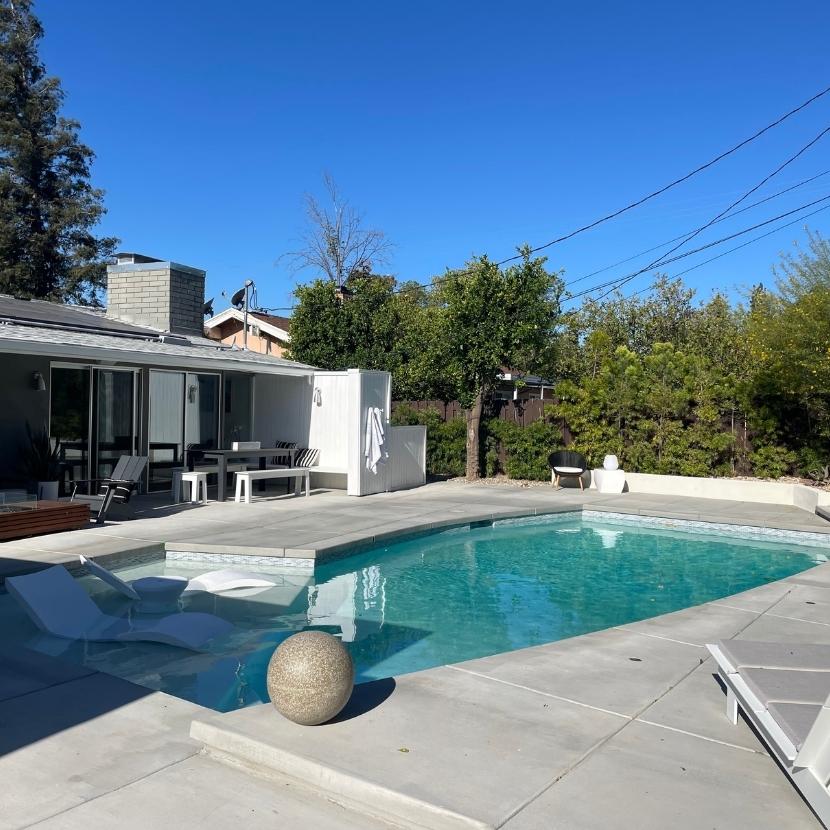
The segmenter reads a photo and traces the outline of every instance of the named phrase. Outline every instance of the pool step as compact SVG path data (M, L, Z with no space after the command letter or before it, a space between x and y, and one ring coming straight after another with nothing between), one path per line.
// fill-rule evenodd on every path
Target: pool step
M420 830L492 830L492 825L376 783L352 773L281 748L274 740L268 740L273 732L265 727L257 733L228 724L229 714L209 720L194 720L191 726L190 736L203 744L206 754L217 761L247 770L255 775L287 780L357 813L392 822L396 826ZM297 727L284 719L267 704L260 708L264 727L270 722L291 729L315 729L327 727Z

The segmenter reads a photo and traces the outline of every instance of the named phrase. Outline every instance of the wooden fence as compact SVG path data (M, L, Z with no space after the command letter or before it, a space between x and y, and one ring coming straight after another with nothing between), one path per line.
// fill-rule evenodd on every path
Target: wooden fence
M492 405L501 419L513 422L523 427L540 420L544 417L544 406L552 402L535 399L523 401L503 400L494 401ZM393 401L392 406L393 413L398 407L405 406L418 411L422 411L431 409L437 411L446 423L455 418L465 418L465 411L458 401L446 403L439 400L411 401Z

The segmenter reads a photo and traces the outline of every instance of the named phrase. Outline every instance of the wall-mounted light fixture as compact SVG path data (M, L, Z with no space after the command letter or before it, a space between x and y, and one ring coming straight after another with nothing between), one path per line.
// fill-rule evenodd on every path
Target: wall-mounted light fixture
M40 371L34 371L31 377L31 384L33 389L37 391L46 391L46 386L44 378Z
M319 387L315 387L313 391L313 401L315 405L320 406L322 405L322 401L321 390Z
M195 404L197 396L197 387L194 383L188 386L188 401Z

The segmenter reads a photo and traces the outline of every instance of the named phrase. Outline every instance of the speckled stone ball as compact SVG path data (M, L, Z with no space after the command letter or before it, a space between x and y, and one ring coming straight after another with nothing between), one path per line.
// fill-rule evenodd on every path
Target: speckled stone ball
M340 640L329 634L318 631L306 631L290 636L274 652L269 662L266 681L270 699L281 714L292 721L302 725L318 725L334 718L348 702L354 686L354 669L351 656Z

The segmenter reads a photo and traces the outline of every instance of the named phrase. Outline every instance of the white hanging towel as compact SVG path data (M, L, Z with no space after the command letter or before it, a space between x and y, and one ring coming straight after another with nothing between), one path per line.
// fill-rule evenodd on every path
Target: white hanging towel
M376 407L370 407L367 411L365 441L365 460L366 466L373 474L377 472L377 464L384 456L383 446L385 439L384 429L381 409Z

